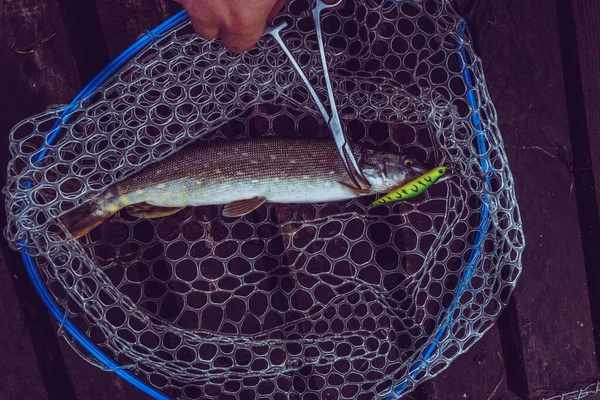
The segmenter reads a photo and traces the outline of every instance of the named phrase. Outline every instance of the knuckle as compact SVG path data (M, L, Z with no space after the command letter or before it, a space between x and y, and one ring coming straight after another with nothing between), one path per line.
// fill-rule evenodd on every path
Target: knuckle
M247 42L243 43L235 42L228 42L224 41L224 44L227 49L234 53L238 53L246 51L251 49L254 45L254 43Z
M226 26L227 30L236 33L244 34L253 32L260 28L260 18L244 10L236 10L231 10Z

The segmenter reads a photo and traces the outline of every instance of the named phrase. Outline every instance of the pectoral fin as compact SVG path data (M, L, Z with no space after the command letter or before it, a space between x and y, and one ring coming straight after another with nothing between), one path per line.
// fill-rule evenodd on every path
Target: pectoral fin
M134 216L146 218L153 218L164 217L172 215L186 207L166 207L156 206L145 202L131 205L127 207L127 211Z
M222 214L227 217L236 217L244 215L249 213L253 211L265 203L266 199L265 197L253 197L255 198L234 201L224 206Z
M370 189L368 188L362 188L360 189L355 186L351 181L336 181L340 184L348 188L357 196L361 196L368 195L372 193Z

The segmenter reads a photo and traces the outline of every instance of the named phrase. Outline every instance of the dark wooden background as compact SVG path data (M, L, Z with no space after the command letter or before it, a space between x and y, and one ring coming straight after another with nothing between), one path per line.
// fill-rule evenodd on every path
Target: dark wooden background
M523 273L510 303L495 326L470 351L459 358L440 376L420 386L409 398L420 399L538 399L578 389L598 380L600 333L600 223L597 197L600 193L600 165L600 0L459 0L459 7L471 30L478 53L482 57L489 90L497 108L499 121L515 182L527 240ZM181 8L170 0L10 0L0 4L0 135L1 187L5 183L8 132L15 123L45 109L47 105L67 103L103 67L137 38L142 31L152 28ZM57 325L35 293L18 254L10 251L2 238L0 257L0 399L148 399L111 372L104 372L86 363L56 336ZM12 49L27 50L33 41L55 32L54 36L31 54L19 54ZM5 226L4 208L0 225Z

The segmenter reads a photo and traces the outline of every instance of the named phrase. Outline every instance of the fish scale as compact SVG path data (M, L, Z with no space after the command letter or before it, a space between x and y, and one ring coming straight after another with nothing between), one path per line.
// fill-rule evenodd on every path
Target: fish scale
M139 172L111 186L97 199L65 215L62 221L75 238L83 235L125 207L131 207L130 212L135 215L153 217L170 215L184 207L225 204L223 216L241 216L254 210L265 202L280 203L319 203L344 200L377 193L386 193L423 174L427 170L406 155L378 150L365 145L353 144L351 148L370 186L360 189L355 187L347 173L334 141L279 138L262 138L215 142L199 145L193 144L164 160L150 165Z
M233 200L262 195L275 202L297 202L308 195L298 197L298 192L315 192L316 188L328 193L312 193L314 202L350 199L356 197L356 192L344 184L349 181L344 165L332 140L277 139L243 139L232 142L217 142L186 148L163 162L151 165L130 178L116 184L110 191L115 197L125 197L129 199L126 203L148 202L155 205L168 206L222 204ZM169 192L169 198L165 201L163 192ZM353 146L356 153L360 152L360 146ZM373 190L362 194L373 194L379 191Z

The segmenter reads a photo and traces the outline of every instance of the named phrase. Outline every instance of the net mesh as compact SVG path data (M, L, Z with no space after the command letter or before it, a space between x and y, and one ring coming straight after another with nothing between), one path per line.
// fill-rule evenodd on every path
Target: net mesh
M100 194L107 186L177 151L189 141L268 136L330 137L330 131L280 46L272 37L263 37L254 49L241 55L230 54L216 41L207 42L194 35L189 21L157 38L75 107L56 107L23 121L13 128L6 194L8 223L5 234L12 247L31 254L49 290L74 324L109 356L169 396L194 399L325 399L397 397L440 372L481 337L506 303L520 273L524 242L512 179L479 59L474 53L460 17L447 1L391 2L355 0L338 11L323 12L322 19L326 51L342 125L350 140L403 151L428 165L447 165L452 177L412 200L372 209L370 197L335 203L288 206L266 204L243 218L222 218L220 206L187 208L170 217L142 220L123 211L79 241L62 241L59 216ZM276 21L289 23L281 35L323 101L327 104L314 24L308 12L314 3L304 0L290 0Z
M600 382L596 382L587 385L577 390L574 390L567 393L555 394L556 392L553 390L542 390L543 400L580 400L588 397L589 396L594 396L589 400L594 400L596 395L600 393Z

